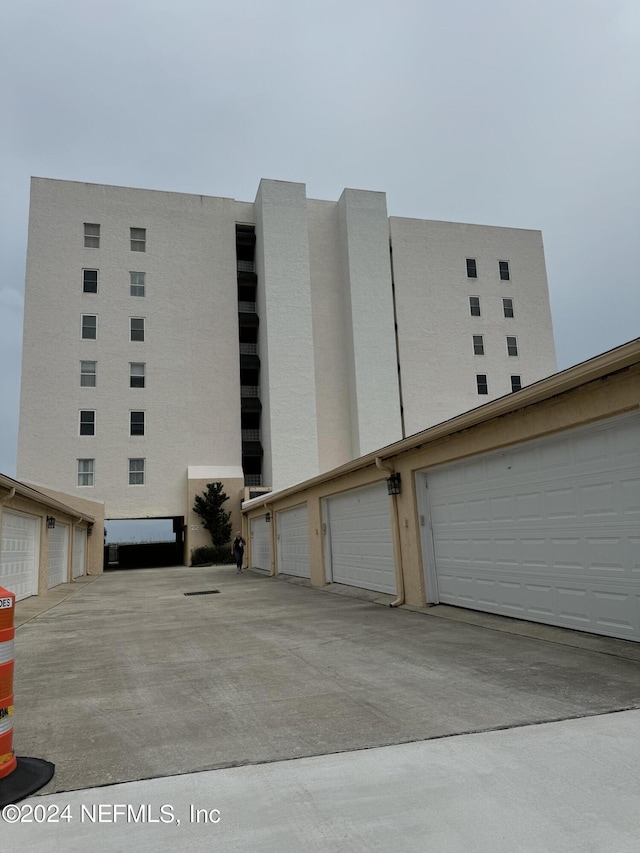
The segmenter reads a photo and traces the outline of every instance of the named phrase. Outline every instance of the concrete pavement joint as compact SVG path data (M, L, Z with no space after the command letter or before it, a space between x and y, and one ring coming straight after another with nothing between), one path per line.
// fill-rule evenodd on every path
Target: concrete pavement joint
M214 763L186 771L132 777L124 782L116 780L89 786L93 791L133 782L149 781L159 778L167 779L190 776L200 773L247 767L255 767L306 761L313 758L324 758L337 755L360 754L396 746L406 746L450 739L466 738L482 735L544 726L590 718L607 717L631 711L640 710L640 704L601 713L585 713L542 720L534 720L522 723L500 725L432 736L425 738L412 738L388 741L354 749L345 748L323 752L310 752L287 758L274 758L254 760L243 760ZM57 795L85 789L86 786L58 789L53 793ZM33 795L35 797L48 797L52 792L45 789Z

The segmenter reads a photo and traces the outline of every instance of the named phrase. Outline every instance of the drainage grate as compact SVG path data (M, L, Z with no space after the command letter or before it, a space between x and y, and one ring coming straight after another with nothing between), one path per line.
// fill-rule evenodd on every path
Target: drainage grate
M185 596L192 596L207 595L216 594L220 592L218 589L214 589L210 590L201 591L187 592L184 593Z

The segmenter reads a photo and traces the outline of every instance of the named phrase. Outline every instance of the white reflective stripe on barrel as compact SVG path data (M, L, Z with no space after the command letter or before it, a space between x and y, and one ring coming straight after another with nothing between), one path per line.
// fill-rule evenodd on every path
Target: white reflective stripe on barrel
M12 705L7 707L0 707L0 735L4 735L13 729L13 725L12 717L14 712L14 706Z
M0 664L8 663L14 659L14 640L10 640L5 642L0 643Z

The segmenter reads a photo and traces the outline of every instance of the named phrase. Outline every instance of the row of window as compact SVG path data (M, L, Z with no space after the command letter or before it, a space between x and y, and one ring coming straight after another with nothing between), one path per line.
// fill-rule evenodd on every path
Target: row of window
M503 312L505 318L515 318L513 299L509 298L502 298ZM469 302L470 312L471 316L481 316L480 297L476 296L469 296Z
M91 458L77 459L77 486L94 486L94 479L95 459ZM145 464L146 460L143 458L129 458L128 463L128 481L129 485L145 485Z
M84 223L84 248L100 248L100 224L92 223ZM130 230L130 245L131 251L142 252L146 251L146 228L132 228Z
M509 262L501 259L498 263L498 268L499 276L501 281L510 281L510 271ZM477 263L475 258L466 258L466 270L468 278L478 278Z
M87 340L97 340L98 319L97 315L85 314L81 314L81 338ZM145 341L145 318L130 317L130 341Z
M82 291L86 294L98 294L98 287L99 269L82 269ZM130 277L130 295L136 297L144 297L146 292L146 273L138 271L130 271L129 275Z
M97 361L84 360L80 362L80 385L83 387L96 387L97 383ZM129 363L129 383L131 388L144 388L146 377L146 363Z
M484 335L473 335L473 350L475 355L485 355L484 340ZM510 356L518 356L518 348L516 336L506 336L506 340L507 354Z
M81 410L79 414L79 436L95 436L96 432L96 414L95 410ZM145 411L130 411L130 436L145 436Z
M489 392L488 387L488 380L486 374L476 374L477 393L480 395L488 395ZM522 386L520 375L510 375L511 391L514 392L521 390Z

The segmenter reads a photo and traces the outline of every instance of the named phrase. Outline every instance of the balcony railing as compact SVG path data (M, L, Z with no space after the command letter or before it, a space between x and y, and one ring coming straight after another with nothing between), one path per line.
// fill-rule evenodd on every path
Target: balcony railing
M239 351L241 355L250 355L257 354L257 343L240 343L239 347Z
M255 262L251 261L241 260L237 260L237 270L240 272L255 272Z
M238 311L246 313L256 313L256 303L247 301L238 301Z
M260 429L243 429L241 432L242 441L260 441Z
M260 474L245 474L244 480L245 486L260 486L261 484L262 478Z
M241 397L259 397L259 387L250 385L241 385Z

